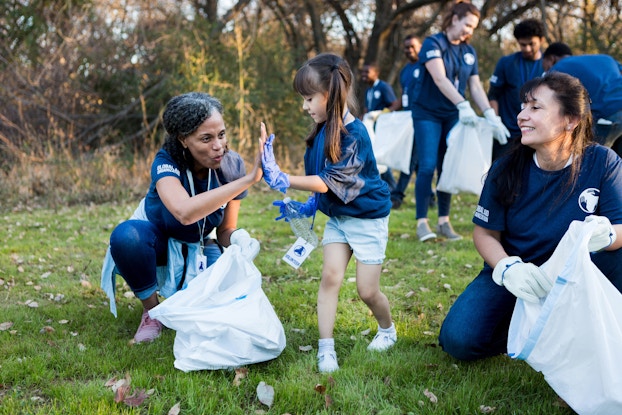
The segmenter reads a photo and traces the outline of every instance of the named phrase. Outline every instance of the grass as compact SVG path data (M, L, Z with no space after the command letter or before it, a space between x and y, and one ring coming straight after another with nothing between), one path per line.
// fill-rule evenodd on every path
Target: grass
M137 202L12 211L0 217L0 270L0 378L0 414L166 414L180 408L180 414L515 414L573 414L571 410L563 406L541 375L525 364L503 356L472 363L455 361L438 347L437 336L442 320L454 300L477 273L482 261L472 245L470 219L477 200L471 196L454 197L452 219L455 229L466 237L460 242L419 243L414 236L414 203L410 200L391 214L389 244L381 284L391 303L400 341L387 354L370 353L365 349L376 329L375 321L356 293L352 262L341 291L335 336L341 370L331 375L317 374L315 360L317 333L315 306L322 260L319 249L296 271L280 260L294 239L286 223L273 221L277 214L271 203L280 195L257 185L243 203L240 225L261 241L262 251L255 261L264 278L263 288L284 325L288 345L280 357L272 361L248 366L248 374L236 387L234 370L184 372L174 369L172 349L175 333L168 329L154 344L129 345L141 314L138 300L124 296L128 289L119 278L117 295L118 319L109 312L107 300L99 287L100 267L112 228L131 214ZM115 393L106 384L107 380L129 378L131 392L145 390L149 396L137 407L115 402ZM258 401L256 387L262 381L275 388L274 404L270 408ZM319 213L316 223L320 235L326 219ZM299 347L311 345L314 349L305 353Z

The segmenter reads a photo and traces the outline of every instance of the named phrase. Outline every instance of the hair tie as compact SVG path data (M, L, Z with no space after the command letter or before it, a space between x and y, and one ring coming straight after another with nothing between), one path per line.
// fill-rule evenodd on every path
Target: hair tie
M339 70L338 65L333 64L331 67L331 71L338 70L338 68Z

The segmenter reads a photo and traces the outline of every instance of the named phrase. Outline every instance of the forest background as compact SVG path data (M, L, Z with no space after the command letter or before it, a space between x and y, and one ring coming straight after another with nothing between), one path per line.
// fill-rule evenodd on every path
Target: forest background
M224 103L230 145L249 162L256 149L259 122L264 120L279 139L277 158L289 172L299 170L310 120L301 109L301 101L291 87L294 72L304 61L318 52L333 51L346 57L356 75L364 62L378 61L382 78L394 85L397 93L399 69L405 64L401 44L406 34L413 33L422 38L439 30L440 19L451 2L426 0L324 0L189 0L7 0L0 4L0 207L15 210L40 206L53 207L142 197L148 185L150 161L164 139L159 117L169 97L192 90L201 90L217 96ZM547 42L565 41L576 53L607 53L619 60L622 56L622 1L587 0L563 1L487 1L474 1L483 14L472 42L479 53L480 76L485 85L499 57L518 50L512 35L513 24L525 18L540 18L545 24ZM358 95L365 89L359 80Z

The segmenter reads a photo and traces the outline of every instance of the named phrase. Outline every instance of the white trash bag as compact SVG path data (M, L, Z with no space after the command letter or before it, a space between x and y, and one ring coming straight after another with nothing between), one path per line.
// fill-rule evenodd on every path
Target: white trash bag
M468 125L458 122L450 131L447 137L447 150L443 160L442 171L437 184L437 190L452 194L467 193L481 195L486 174L491 166L493 138L491 125L483 118L479 117L477 126Z
M402 172L406 174L410 174L410 166L413 142L414 142L414 132L411 113L410 111L392 111L394 112L381 113L377 118L375 125L375 138L372 142L373 152L378 165L383 165Z
M508 353L512 358L524 360L534 369L543 373L545 379L555 392L578 414L622 414L622 295L591 261L587 245L597 222L588 223L573 221L551 257L541 268L551 279L557 278L548 296L539 303L532 303L517 299L509 329L508 342Z
M229 369L273 359L279 356L287 344L284 329L272 306L261 287L261 274L255 265L241 254L240 247L231 244L214 264L191 280L186 288L176 293L149 311L150 317L158 320L168 327L177 331L174 344L175 367L183 371Z

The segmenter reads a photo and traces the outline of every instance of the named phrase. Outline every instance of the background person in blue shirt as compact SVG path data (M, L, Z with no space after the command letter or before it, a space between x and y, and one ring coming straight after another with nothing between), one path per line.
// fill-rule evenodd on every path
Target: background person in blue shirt
M414 85L413 85L421 70L417 64L419 57L418 55L421 48L421 42L417 36L410 34L405 37L403 44L404 50L404 54L408 62L400 72L400 85L402 90L401 97L401 109L411 111L411 103L409 100L409 95ZM410 163L410 173L407 174L401 171L397 182L391 193L392 208L397 209L402 205L405 195L405 191L413 174L417 172L417 157L415 140L413 135L413 142ZM435 206L436 196L433 191L430 201L430 207Z
M604 145L613 145L613 150L622 155L622 142L614 144L615 139L622 136L622 65L610 56L603 54L571 56L572 52L569 46L560 42L554 42L545 50L543 57L543 66L546 71L557 71L569 74L579 79L588 91L591 99L591 110L594 122L595 140Z
M490 79L490 87L488 93L491 107L498 113L504 125L508 128L510 135L507 143L503 145L494 139L492 156L494 160L507 151L512 141L519 138L521 134L515 118L520 111L520 89L525 82L543 74L542 57L541 47L544 41L545 30L542 23L535 19L526 19L515 26L513 33L521 51L502 57L498 62Z
M432 189L432 181L436 169L440 177L444 157L447 149L446 138L452 127L458 122L475 125L478 118L465 96L467 85L473 99L493 128L493 135L498 139L505 138L509 134L491 107L479 77L476 51L468 42L479 22L480 12L472 3L458 2L451 7L442 22L442 32L428 37L424 41L419 55L421 71L414 84L412 95L412 114L418 160L418 168L415 186L417 227L416 233L419 240L424 241L436 238L437 234L430 229L427 216ZM453 230L449 220L451 194L438 191L438 224L436 230L439 235L450 240L459 240L463 238Z
M612 150L594 143L588 93L577 79L561 72L553 72L527 82L521 92L524 108L518 115L518 123L522 136L508 153L494 163L487 177L473 220L474 224L473 242L485 262L484 267L453 304L441 327L439 342L444 351L460 360L473 360L506 353L509 326L517 297L534 302L548 293L554 282L538 267L550 258L572 221L596 221L599 227L588 242L592 260L617 289L622 291L622 234L622 160Z
M401 105L400 101L397 99L394 91L390 84L380 79L378 65L375 63L366 63L361 70L361 80L369 85L365 93L364 110L363 114L373 111L383 110L389 112L399 109ZM381 174L381 178L387 183L391 192L397 186L391 169L387 167L387 170Z

